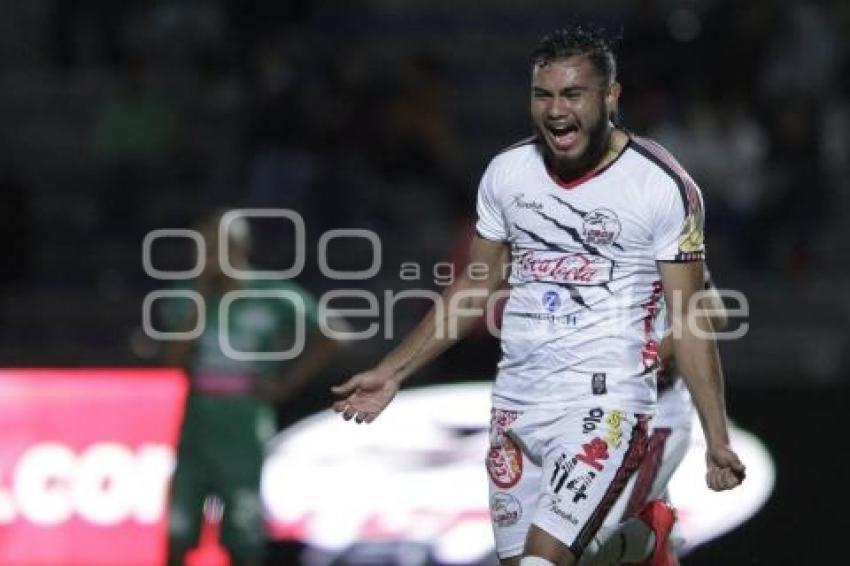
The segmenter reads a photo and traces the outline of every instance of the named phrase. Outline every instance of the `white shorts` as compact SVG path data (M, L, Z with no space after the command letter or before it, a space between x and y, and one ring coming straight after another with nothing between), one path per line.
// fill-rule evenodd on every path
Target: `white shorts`
M597 406L567 408L558 412L493 409L491 413L490 442L486 463L489 479L491 516L498 555L504 559L522 554L529 527L532 523L567 545L576 557L580 556L603 522L646 453L648 416Z

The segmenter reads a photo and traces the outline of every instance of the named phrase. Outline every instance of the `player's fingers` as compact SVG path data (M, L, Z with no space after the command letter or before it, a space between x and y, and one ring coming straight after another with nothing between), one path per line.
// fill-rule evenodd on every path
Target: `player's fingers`
M333 403L333 410L338 413L340 413L344 411L348 405L348 401L344 399L345 400L340 400Z
M368 413L366 417L366 421L364 421L368 424L371 423L377 418L378 414L379 413Z
M731 489L735 487L740 484L740 481L735 473L731 468L728 468L723 471L724 480L724 484L726 489Z
M720 491L722 488L722 480L721 476L720 471L716 466L711 466L707 473L707 484L709 488L715 491Z
M746 468L743 466L739 469L732 468L732 472L735 476L739 483L743 481L746 477Z
M713 491L721 491L725 490L724 485L722 478L717 475L713 475L710 487Z
M737 474L744 475L746 470L745 466L736 455L733 454L732 460L729 464L730 469Z
M715 487L713 488L717 491L722 491L727 489L727 479L724 474L722 470L718 470L714 476L714 481Z
M331 387L331 391L335 394L341 396L346 395L354 391L359 384L360 380L359 377L355 376L344 383L336 386Z
M716 473L716 480L719 490L726 490L734 488L739 483L731 468L719 468Z
M728 477L734 479L734 486L743 481L746 475L746 469L734 453L714 464L723 471L724 478Z

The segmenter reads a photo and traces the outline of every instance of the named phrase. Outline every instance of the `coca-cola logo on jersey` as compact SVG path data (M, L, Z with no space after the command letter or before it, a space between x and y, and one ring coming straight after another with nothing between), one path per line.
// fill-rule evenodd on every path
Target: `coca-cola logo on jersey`
M517 275L524 280L534 280L569 283L590 284L606 281L610 268L610 261L605 258L586 254L556 255L548 254L544 255L539 252L529 251L521 255L517 261Z

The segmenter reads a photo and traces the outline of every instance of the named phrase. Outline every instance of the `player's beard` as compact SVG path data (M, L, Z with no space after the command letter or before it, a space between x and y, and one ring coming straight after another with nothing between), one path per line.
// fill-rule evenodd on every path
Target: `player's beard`
M583 175L598 165L603 158L609 144L611 130L608 118L604 112L600 112L600 116L587 130L587 144L583 153L576 158L555 155L547 142L543 132L536 127L538 139L543 147L548 166L557 173L558 177L564 181L569 181Z

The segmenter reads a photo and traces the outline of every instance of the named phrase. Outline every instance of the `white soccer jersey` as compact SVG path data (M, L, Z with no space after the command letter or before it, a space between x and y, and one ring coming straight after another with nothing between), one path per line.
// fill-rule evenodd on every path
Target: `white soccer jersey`
M565 185L549 172L533 138L497 155L487 167L479 187L477 231L482 238L510 243L512 256L511 289L502 324L502 356L493 392L493 406L507 408L521 406L551 407L582 403L606 405L637 412L650 412L654 406L658 332L655 323L663 293L656 261L692 261L704 259L702 198L697 187L680 165L662 147L647 139L632 137L618 159L602 169Z

